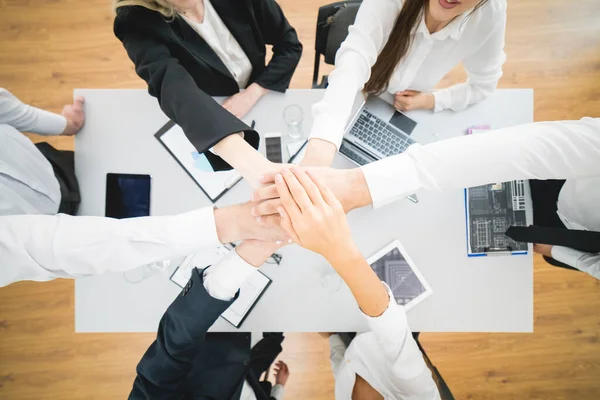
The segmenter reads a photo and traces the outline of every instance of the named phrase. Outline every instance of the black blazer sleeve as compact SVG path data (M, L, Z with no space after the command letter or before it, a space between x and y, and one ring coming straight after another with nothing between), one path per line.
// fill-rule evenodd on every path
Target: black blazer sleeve
M231 301L221 301L210 296L204 287L202 270L194 269L190 280L182 292L169 307L160 321L156 340L150 346L137 366L137 374L129 399L180 399L183 395L183 384L187 375L192 368L200 347L205 339L207 331L213 324L222 312L226 310L235 299Z
M245 131L244 137L254 148L258 148L258 134L226 110L198 87L188 72L170 52L168 47L158 39L161 29L166 23L158 12L151 11L139 6L132 6L119 9L114 24L114 33L122 43L135 66L136 73L147 83L149 94L157 98L164 113L181 127L190 141L199 152L204 152L230 134Z
M272 45L273 56L263 72L256 78L255 82L261 86L270 90L281 92L285 92L289 85L302 53L302 45L299 40L295 29L290 25L278 4L273 0L252 0L252 6L265 43Z

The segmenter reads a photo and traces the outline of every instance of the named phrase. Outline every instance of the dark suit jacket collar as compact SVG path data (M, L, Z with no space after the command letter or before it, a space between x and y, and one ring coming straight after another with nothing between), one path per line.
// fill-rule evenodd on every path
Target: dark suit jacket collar
M244 14L248 11L238 5L237 7L229 1L225 0L211 1L213 7L242 49L249 58L254 71L258 70L263 66L264 60L253 56L261 53L254 40L255 36L249 23L249 17ZM208 64L213 68L234 80L234 78L219 57L202 37L181 17L176 17L172 23L175 25L177 32L186 43L186 44L193 53Z

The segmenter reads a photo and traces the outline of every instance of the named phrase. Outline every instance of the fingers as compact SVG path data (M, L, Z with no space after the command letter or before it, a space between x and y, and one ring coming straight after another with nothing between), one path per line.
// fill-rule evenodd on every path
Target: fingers
M307 171L308 176L312 181L320 192L320 194L325 203L326 203L330 206L335 209L341 209L343 208L341 204L337 198L329 188L329 187L324 184L315 174L310 171Z
M286 182L281 174L277 174L275 178L276 184L277 189L283 206L289 217L291 221L297 220L301 215L301 211L291 193Z
M281 227L291 239L289 239L296 243L300 244L300 240L298 236L293 227L292 222L289 216L284 207L279 207L278 211L281 219L280 222Z
M307 193L305 189L294 174L288 168L282 171L283 177L287 186L293 197L293 199L302 211L305 212L312 208L313 204ZM292 214L292 218L294 217Z
M319 206L325 204L325 202L318 187L303 169L296 168L292 168L292 171L305 190L309 197L311 201L314 205Z
M267 186L259 189L254 192L252 196L253 201L267 200L277 198L279 198L279 193L278 195L277 189L275 185L269 185ZM274 176L275 174L271 175L274 183ZM262 183L262 179L261 177L261 181Z
M278 213L277 208L283 205L280 198L264 201L252 208L251 212L253 216L258 217L262 216L266 216Z

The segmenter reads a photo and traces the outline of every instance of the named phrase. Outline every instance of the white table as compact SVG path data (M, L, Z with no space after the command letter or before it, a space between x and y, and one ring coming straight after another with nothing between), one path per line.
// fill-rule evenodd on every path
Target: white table
M410 326L415 331L472 332L531 332L533 328L533 286L532 255L470 258L466 257L466 240L463 190L442 192L420 192L418 205L404 200L375 211L368 207L349 213L353 234L364 255L368 256L395 239L400 240L433 289L434 294L408 312ZM77 89L74 94L86 97L86 125L76 137L76 172L79 179L82 196L80 215L102 216L104 212L106 172L152 174L151 215L163 215L183 212L211 204L207 198L152 135L168 120L145 90L109 90ZM280 251L284 259L280 266L266 264L261 270L274 281L241 327L241 331L362 331L367 327L346 285L333 292L326 291L320 284L321 274L329 268L321 257L296 246L288 246ZM118 273L76 280L75 305L75 328L77 332L154 332L164 311L181 290L169 280L170 271L153 276L138 284L130 284ZM409 115L435 129L441 139L464 134L466 127L486 123L496 128L526 123L533 121L533 91L528 89L499 90L489 99L460 113L413 112ZM286 131L281 111L287 104L299 104L304 110L303 132L307 133L310 127L310 106L324 95L322 90L289 90L287 94L268 94L244 120L255 120L258 132ZM240 182L218 202L219 206L247 200L251 191L246 182ZM215 331L231 331L236 329L220 318L211 329ZM339 156L334 166L349 167L351 163Z

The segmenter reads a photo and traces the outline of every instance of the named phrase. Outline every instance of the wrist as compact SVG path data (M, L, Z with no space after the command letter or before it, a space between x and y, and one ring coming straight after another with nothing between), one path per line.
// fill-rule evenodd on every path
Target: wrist
M338 273L342 269L346 266L351 265L358 259L362 259L363 257L357 247L352 238L348 238L345 243L341 243L334 246L332 246L332 250L326 254L322 254L325 258Z
M241 244L234 249L240 257L245 261L251 265L258 268L270 257L279 246L274 245L273 243L269 243L256 241L246 241Z
M366 180L365 176L361 168L352 168L354 169L343 170L345 175L344 180L347 184L348 190L345 191L345 195L340 200L346 212L350 211L357 208L363 207L372 203L372 199Z
M238 222L242 212L240 204L221 208L215 208L214 211L215 224L217 232L217 237L222 244L229 243L244 239L241 234Z
M427 93L425 96L425 109L432 110L435 108L435 97L433 93Z
M252 83L251 85L247 87L247 91L249 90L254 95L257 100L261 98L263 96L268 93L268 89L263 88L263 87L256 83Z
M312 166L316 167L321 166L330 166L337 151L337 147L332 143L322 139L314 138L309 140L305 155L301 163L302 166Z

